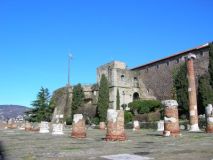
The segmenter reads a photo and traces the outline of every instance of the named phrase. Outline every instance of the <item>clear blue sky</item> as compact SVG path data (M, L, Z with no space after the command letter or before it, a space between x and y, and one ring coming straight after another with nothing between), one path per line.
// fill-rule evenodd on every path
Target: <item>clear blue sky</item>
M96 68L100 65L113 60L118 60L126 62L130 68L142 64L170 55L176 52L191 48L196 46L213 40L213 0L33 0L0 0L0 104L16 104L30 106L41 86L48 88L51 93L56 89L63 86L67 83L67 55L70 50L74 57L71 63L71 83L96 83Z

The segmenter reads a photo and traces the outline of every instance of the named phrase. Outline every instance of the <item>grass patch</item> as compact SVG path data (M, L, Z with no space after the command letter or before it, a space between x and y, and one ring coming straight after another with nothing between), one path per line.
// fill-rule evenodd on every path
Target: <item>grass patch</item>
M29 154L24 157L23 156L23 160L36 160L36 157L32 154L31 153Z
M72 147L64 147L66 148L62 148L62 150L68 150L66 151L76 150L80 150L82 148Z

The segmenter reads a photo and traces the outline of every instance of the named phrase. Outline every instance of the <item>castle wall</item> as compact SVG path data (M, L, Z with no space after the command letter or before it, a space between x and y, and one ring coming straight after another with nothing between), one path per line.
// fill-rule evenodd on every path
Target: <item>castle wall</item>
M198 75L202 75L208 71L209 55L209 49L208 47L205 47L201 48L190 51L159 61L140 67L131 70L135 71L139 71L140 78L148 89L148 93L151 90L156 98L161 100L168 99L172 98L172 88L173 84L172 79L172 74L175 68L176 68L182 64L185 60L183 57L190 53L196 54L197 58L194 62L196 78L196 81L198 81Z

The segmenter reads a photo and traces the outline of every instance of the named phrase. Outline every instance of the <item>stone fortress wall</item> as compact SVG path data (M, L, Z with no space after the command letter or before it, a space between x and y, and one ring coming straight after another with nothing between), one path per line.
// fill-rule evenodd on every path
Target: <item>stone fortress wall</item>
M175 68L181 65L185 61L185 57L190 53L196 54L197 58L194 62L195 71L196 77L196 81L198 80L198 76L205 74L208 70L209 56L209 43L174 55L153 62L130 69L129 70L124 62L114 61L103 65L97 68L97 84L86 85L82 85L85 95L85 104L97 105L98 96L98 86L100 83L101 75L105 74L109 82L110 98L110 102L109 107L116 109L116 103L117 89L119 90L120 98L120 108L123 104L127 104L138 98L143 99L156 99L163 100L172 98L172 74ZM53 115L60 114L69 115L70 111L70 107L72 98L72 88L73 87L69 86L67 91L67 87L60 88L54 92L53 96L57 97L56 98L56 107ZM66 94L68 90L69 94Z
M142 80L148 89L149 90L153 91L154 95L157 99L163 100L172 98L172 75L175 68L176 68L185 62L185 57L190 53L191 53L195 54L197 58L194 62L196 80L196 84L198 81L198 77L202 75L208 71L209 57L209 44L205 44L196 48L191 49L174 55L148 64L137 67L131 69L131 71L138 71L140 79Z

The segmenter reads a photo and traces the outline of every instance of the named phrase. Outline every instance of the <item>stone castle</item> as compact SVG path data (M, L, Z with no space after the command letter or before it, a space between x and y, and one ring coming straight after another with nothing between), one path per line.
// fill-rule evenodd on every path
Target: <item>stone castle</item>
M109 107L116 109L116 101L117 89L119 90L120 98L120 105L126 105L136 99L156 99L163 100L172 98L172 74L175 68L181 64L185 62L185 57L190 53L195 54L197 58L194 62L196 79L200 76L208 72L209 54L209 43L203 45L181 52L159 60L129 69L124 62L114 61L103 65L97 68L97 84L82 86L85 94L85 104L91 104L96 105L98 96L98 86L100 82L101 76L103 73L107 78L109 83L110 97L110 102ZM56 112L63 112L69 113L66 109L66 103L64 103L63 106L57 107ZM68 87L67 92L66 91L63 93L65 102L66 93L69 92L69 100L72 96L72 87Z

